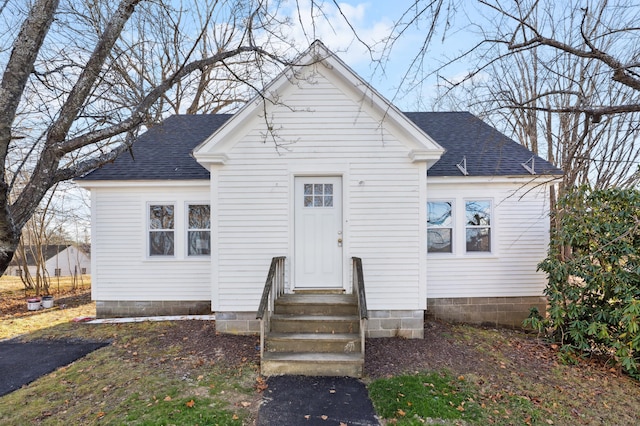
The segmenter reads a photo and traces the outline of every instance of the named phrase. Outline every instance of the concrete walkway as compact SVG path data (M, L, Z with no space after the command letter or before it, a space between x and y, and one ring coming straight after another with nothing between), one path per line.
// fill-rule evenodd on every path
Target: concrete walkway
M342 377L282 376L273 376L267 379L268 388L264 392L262 405L259 410L257 426L287 425L296 426L300 425L319 426L376 426L380 424L374 410L364 383L354 378Z

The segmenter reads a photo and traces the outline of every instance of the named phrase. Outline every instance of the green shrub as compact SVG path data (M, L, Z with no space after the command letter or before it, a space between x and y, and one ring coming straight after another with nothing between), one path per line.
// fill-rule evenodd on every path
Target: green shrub
M553 232L548 256L538 267L547 273L548 284L545 290L549 303L548 316L542 319L533 312L525 324L546 333L560 343L565 356L570 357L587 353L596 353L611 357L630 375L640 378L640 191L628 189L591 190L585 186L572 191L560 200L558 206L558 218L560 226Z

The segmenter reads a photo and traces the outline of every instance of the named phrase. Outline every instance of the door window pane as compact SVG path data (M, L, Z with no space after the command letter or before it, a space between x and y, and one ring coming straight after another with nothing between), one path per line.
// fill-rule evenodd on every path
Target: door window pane
M304 207L333 207L333 184L304 184Z

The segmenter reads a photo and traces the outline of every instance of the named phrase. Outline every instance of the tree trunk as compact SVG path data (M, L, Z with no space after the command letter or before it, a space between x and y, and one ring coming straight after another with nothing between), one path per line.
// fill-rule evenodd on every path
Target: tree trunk
M10 263L18 246L20 238L20 230L15 226L8 202L8 186L3 177L0 186L0 270L0 276L4 274Z

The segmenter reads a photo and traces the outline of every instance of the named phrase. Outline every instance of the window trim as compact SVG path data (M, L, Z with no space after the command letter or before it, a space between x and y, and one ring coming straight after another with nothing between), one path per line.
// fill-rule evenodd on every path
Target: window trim
M176 205L178 204L174 201L169 202L165 201L160 202L150 201L146 203L145 211L146 223L145 241L146 239L145 250L145 257L149 260L168 260L177 258L178 248L178 239L176 223L177 223L179 217ZM151 206L173 206L173 226L172 230L174 238L173 243L173 255L152 255L151 252L150 235L152 231L151 226ZM152 232L160 232L158 229ZM168 231L163 229L164 232Z
M436 199L427 199L427 243L428 241L428 235L429 229L451 229L451 251L447 252L438 251L434 252L430 252L427 245L427 252L428 256L451 256L456 254L456 247L457 249L456 238L457 234L456 229L456 200L452 198L451 199L440 198ZM429 203L451 203L451 227L437 226L429 226L428 218L429 214Z
M463 226L463 230L461 238L463 245L463 255L475 257L490 256L495 256L495 216L494 199L487 197L466 197L462 199L464 207L461 219ZM466 221L467 205L468 202L489 202L489 225L485 225L469 226ZM467 250L466 234L468 229L483 229L488 227L489 231L489 251L471 251Z
M184 204L184 234L183 238L185 243L184 252L184 259L208 259L211 257L212 247L212 230L211 226L212 224L211 219L212 207L210 201L186 201ZM197 254L189 255L189 234L191 231L202 232L209 232L209 254ZM189 218L190 206L197 206L199 205L205 205L209 206L209 228L197 228L191 229L189 226Z

